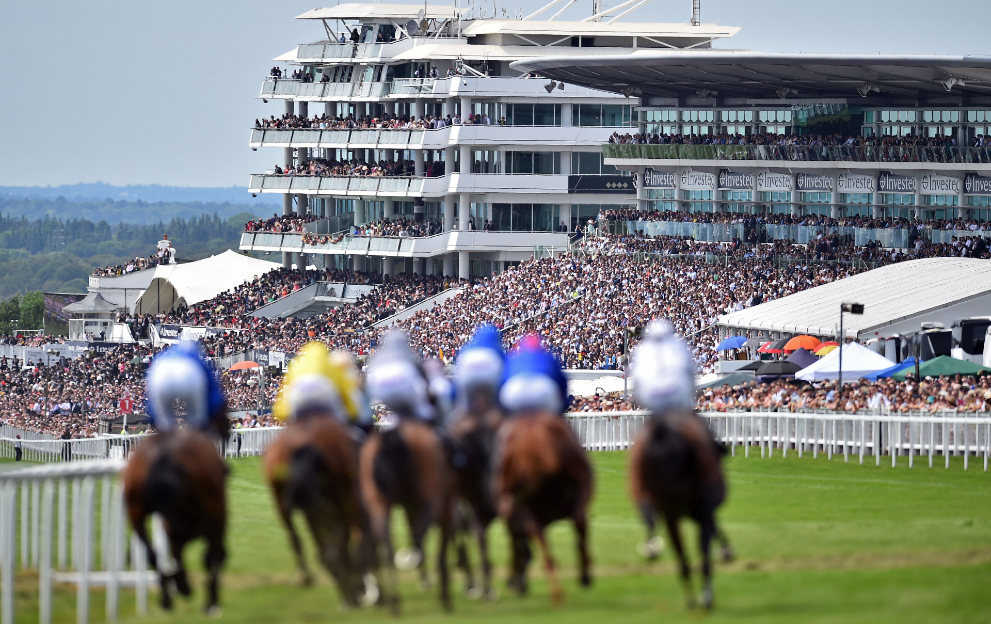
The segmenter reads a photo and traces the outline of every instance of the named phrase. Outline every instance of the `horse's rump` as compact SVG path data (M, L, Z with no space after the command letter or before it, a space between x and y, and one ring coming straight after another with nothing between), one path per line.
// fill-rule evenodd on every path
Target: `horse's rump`
M387 500L395 502L418 499L423 500L433 500L446 490L449 478L446 473L446 454L432 428L420 422L402 421L396 428L374 435L361 451L371 461L363 462L362 487L371 485Z

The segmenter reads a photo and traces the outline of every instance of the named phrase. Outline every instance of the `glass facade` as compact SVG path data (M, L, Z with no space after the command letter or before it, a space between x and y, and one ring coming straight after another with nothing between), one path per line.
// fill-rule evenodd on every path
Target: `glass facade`
M590 104L573 104L573 125L593 127L625 127L631 125L631 119L632 107L628 105Z
M686 210L693 213L700 212L714 212L714 193L710 190L682 190L682 198L686 203Z
M603 163L604 158L601 151L594 152L572 152L571 169L571 175L629 175L631 172L620 172L614 165L607 165Z
M506 124L514 126L558 126L562 125L561 104L505 104L505 111Z
M558 204L506 204L494 203L492 207L492 229L496 231L553 231L558 230L560 209Z
M561 152L505 152L507 174L541 174L545 175L561 173Z

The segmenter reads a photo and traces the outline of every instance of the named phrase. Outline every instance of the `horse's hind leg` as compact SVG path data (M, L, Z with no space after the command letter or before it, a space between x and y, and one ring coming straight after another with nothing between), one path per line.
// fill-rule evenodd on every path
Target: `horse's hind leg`
M706 516L704 516L700 525L700 546L702 561L703 588L701 595L701 603L704 608L709 609L713 606L713 594L711 572L711 542L716 532L715 523L711 513Z
M447 611L451 611L452 607L449 589L449 572L447 552L449 544L453 537L455 531L452 504L449 500L444 503L439 519L440 535L440 541L438 553L438 571L440 587L440 598L443 608Z
M280 491L277 495L278 505L281 519L286 527L298 566L302 573L302 586L310 586L313 582L313 576L309 569L303 552L300 538L292 520L292 509L288 503L284 502Z
M160 599L162 608L168 610L172 609L171 587L169 579L158 566L157 555L149 537L147 530L147 517L130 511L131 521L135 533L144 545L147 554L149 566L158 574L159 578L161 593Z
M481 596L481 592L476 586L473 571L467 549L467 545L468 537L472 529L471 522L468 521L467 514L462 510L456 510L455 532L456 550L457 560L456 567L460 569L464 572L466 579L466 594L471 600Z
M419 567L421 589L428 590L431 584L428 576L423 547L426 534L430 527L434 514L433 506L429 504L422 504L415 507L406 507L407 517L410 527L413 546L409 566L410 570L415 567Z
M587 516L584 509L576 513L574 517L574 521L577 539L577 545L580 561L580 582L583 587L588 587L592 585L591 568L591 559L588 548L588 527Z
M482 597L487 600L492 600L495 596L493 591L491 582L492 570L491 562L488 550L487 533L487 525L480 521L475 521L474 526L476 532L480 555L480 562L482 570Z
M724 563L728 563L734 560L735 554L731 544L722 528L717 524L715 529L716 533L716 537L720 544L721 550L721 558Z
M659 557L663 549L663 540L656 535L656 520L654 506L649 502L641 502L639 505L641 515L646 526L647 539L642 548L640 548L640 554L649 561L654 561Z
M695 601L691 587L690 568L686 557L677 516L673 514L665 514L665 517L669 535L679 561L682 580L686 595L686 603L690 608L695 606Z
M182 556L185 546L189 540L185 535L181 534L174 530L176 524L170 522L169 525L173 530L168 532L171 551L176 565L176 570L171 575L177 590L181 595L188 598L191 594L191 590L186 573Z
M528 589L526 577L527 568L532 557L532 551L519 512L514 510L509 516L506 525L510 536L512 551L512 573L506 584L520 595L525 595Z
M563 602L563 593L556 575L555 563L547 541L544 529L533 517L528 514L524 519L524 526L529 536L537 541L543 556L548 582L551 600L554 606L560 606Z
M223 534L212 536L208 541L204 562L208 575L206 613L212 616L219 616L219 579L220 571L226 558L226 550L223 541Z

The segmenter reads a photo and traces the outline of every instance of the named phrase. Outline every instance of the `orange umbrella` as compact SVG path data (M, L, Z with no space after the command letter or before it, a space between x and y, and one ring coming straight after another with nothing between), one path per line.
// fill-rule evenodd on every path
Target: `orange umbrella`
M800 335L792 338L787 342L784 348L785 351L795 351L800 348L804 348L809 351L813 351L821 344L820 340L812 336L806 335Z
M813 351L813 353L820 356L824 355L828 353L833 349L839 346L838 342L833 341L830 341L819 344Z
M232 371L250 369L259 367L259 364L253 361L242 361L233 365L230 369Z

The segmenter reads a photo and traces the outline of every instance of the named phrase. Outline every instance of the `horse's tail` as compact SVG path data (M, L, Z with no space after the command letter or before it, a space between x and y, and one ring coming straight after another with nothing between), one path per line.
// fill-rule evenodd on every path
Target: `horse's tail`
M411 471L415 469L411 451L403 438L400 426L382 433L380 437L380 445L374 461L374 481L377 488L391 500L396 500L402 492L404 483L415 482Z
M291 508L305 508L312 504L318 488L319 475L327 468L318 448L310 444L306 444L297 448L293 451L290 459L289 476L286 484L285 493Z
M171 453L165 452L160 454L150 467L145 484L145 492L146 508L152 512L157 512L167 517L172 514L179 511L184 500L183 494L186 488L187 479L185 470Z

